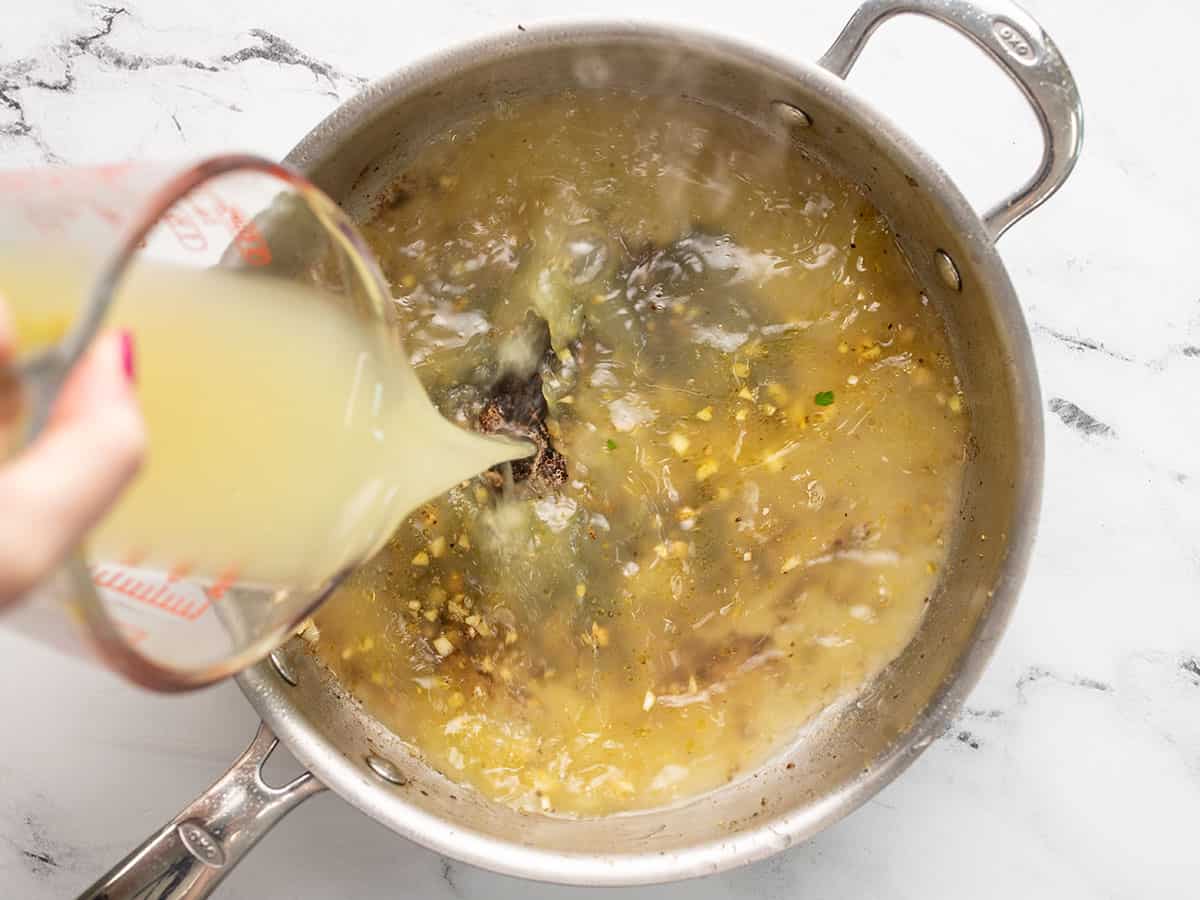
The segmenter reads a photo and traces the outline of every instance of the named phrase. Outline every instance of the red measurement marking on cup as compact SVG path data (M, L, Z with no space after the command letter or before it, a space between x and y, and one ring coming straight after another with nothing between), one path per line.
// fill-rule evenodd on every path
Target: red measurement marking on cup
M204 590L210 601L219 601L225 595L229 588L236 581L239 569L235 566L230 566L224 570L214 584Z
M191 563L178 563L169 570L166 577L168 582L173 582L178 580L189 574L193 567Z
M199 188L189 195L186 202L195 217L205 226L224 225L233 239L234 245L243 261L252 266L269 265L272 257L269 246L256 224L250 220L242 209L235 204L227 202L221 195L211 188Z
M91 171L95 178L103 183L114 185L121 183L134 166L132 162L122 162L102 165L94 167Z
M270 248L261 232L253 221L248 221L242 211L234 206L229 206L229 221L234 230L233 239L240 255L247 264L255 266L264 266L270 264L272 257Z
M227 225L229 217L229 209L223 198L213 190L201 187L193 191L184 201L186 205L201 224L207 227Z
M56 235L62 233L67 226L79 218L79 210L59 204L42 207L35 207L27 209L26 215L29 222L41 235Z
M143 578L119 566L101 565L92 572L92 581L97 586L187 621L194 621L206 612L210 604L208 598L202 601L184 595L173 589L174 582Z
M10 192L25 191L40 184L41 180L36 171L24 170L0 172L0 191Z
M208 241L200 227L191 216L184 212L173 209L163 215L163 221L174 236L181 247L186 250L196 252L203 251L208 248Z
M94 214L113 228L119 227L124 223L126 216L111 206L106 204L99 200L92 200L90 206Z

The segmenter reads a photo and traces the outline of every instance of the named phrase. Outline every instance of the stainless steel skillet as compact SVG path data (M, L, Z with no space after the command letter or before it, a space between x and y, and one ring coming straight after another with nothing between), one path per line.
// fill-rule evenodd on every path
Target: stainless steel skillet
M431 136L484 113L498 99L593 87L695 97L778 131L865 187L875 205L888 216L923 287L946 321L974 420L959 536L926 619L911 645L854 702L830 711L800 735L786 753L744 779L681 806L593 820L567 820L520 813L489 802L432 772L358 706L295 640L238 679L265 724L250 748L216 784L88 890L86 897L203 897L274 822L324 785L396 832L448 856L495 871L541 880L590 885L638 884L699 876L756 860L806 839L859 806L905 769L951 721L1004 629L1025 570L1039 509L1043 448L1039 387L1028 333L1013 288L994 245L1002 233L1052 194L1067 177L1080 151L1082 112L1072 76L1052 42L1026 13L1005 0L867 0L817 64L784 60L718 37L676 29L625 24L533 29L471 44L401 71L368 87L313 130L287 158L352 213L363 217L417 149ZM1042 162L1027 184L980 217L933 159L843 82L875 27L900 12L925 15L950 25L982 48L1018 85L1035 111L1045 141ZM282 789L265 786L259 768L274 744L273 731L310 771Z

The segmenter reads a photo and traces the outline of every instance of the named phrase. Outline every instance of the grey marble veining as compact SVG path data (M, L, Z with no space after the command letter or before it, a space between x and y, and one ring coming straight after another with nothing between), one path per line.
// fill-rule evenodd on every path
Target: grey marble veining
M1084 159L1062 192L1002 239L1001 248L1030 322L1043 385L1047 428L1047 482L1039 540L1023 596L1007 636L961 717L909 772L852 816L814 840L759 865L683 885L628 891L590 891L526 884L447 861L401 840L329 794L310 801L270 835L222 887L225 898L295 897L553 898L605 896L669 898L1174 897L1200 894L1195 811L1200 808L1200 411L1200 279L1196 274L1200 188L1193 157L1200 140L1192 46L1200 9L1164 0L1094 4L1076 0L1028 0L1075 70L1087 109ZM0 37L0 165L79 164L125 158L180 158L231 148L282 156L318 119L372 78L454 42L566 14L547 0L409 5L355 0L282 4L257 0L97 5L52 0L6 15ZM77 892L221 773L254 733L255 718L232 684L178 699L152 696L0 631L0 896L39 900ZM851 81L929 147L981 208L1023 179L1036 163L1035 133L1015 91L967 46L930 23L897 21L882 29ZM635 16L721 30L786 55L814 59L837 32L853 3L777 4L769 1L645 0L637 4L585 0L574 5L581 16Z

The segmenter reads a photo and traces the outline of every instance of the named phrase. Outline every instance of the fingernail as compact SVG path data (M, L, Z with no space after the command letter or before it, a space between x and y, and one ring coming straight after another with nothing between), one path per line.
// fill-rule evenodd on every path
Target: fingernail
M122 367L127 380L131 384L136 383L136 366L133 333L126 330L120 332L121 353Z

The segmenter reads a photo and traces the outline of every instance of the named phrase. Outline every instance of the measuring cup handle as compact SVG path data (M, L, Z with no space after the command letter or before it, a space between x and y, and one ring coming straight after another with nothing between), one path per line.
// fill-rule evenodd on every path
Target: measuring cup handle
M279 741L263 723L250 746L222 777L184 809L175 819L158 831L80 895L81 900L129 900L152 897L158 900L197 900L207 896L271 827L308 797L325 789L323 784L307 772L283 787L272 787L263 780L262 767Z

